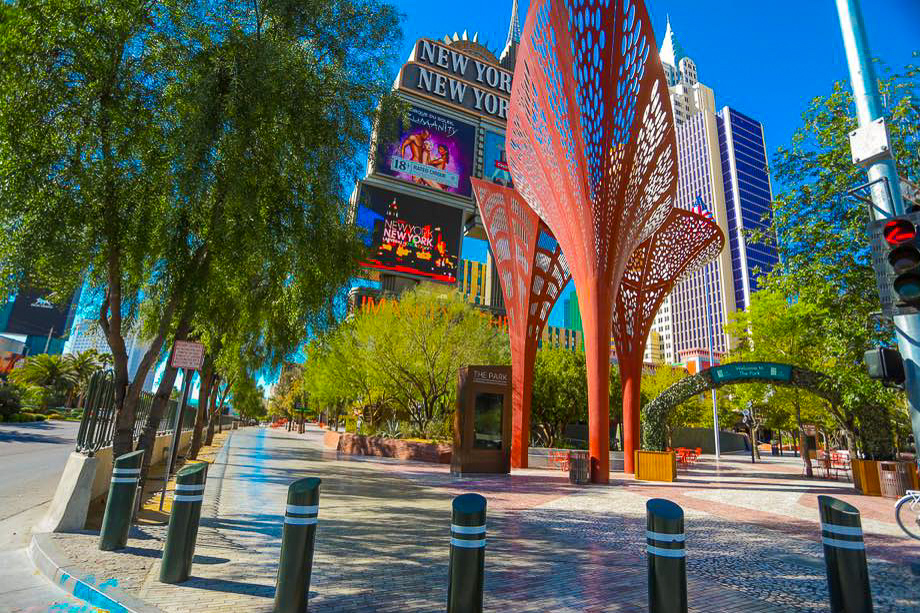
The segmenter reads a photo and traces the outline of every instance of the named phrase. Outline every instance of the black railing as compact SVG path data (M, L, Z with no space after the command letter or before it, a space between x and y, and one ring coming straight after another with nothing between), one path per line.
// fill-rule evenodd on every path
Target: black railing
M91 380L84 399L84 409L77 437L76 450L87 455L93 455L100 449L112 444L115 430L115 386L113 373L109 370L96 373ZM134 440L138 439L150 413L155 395L149 392L142 392L138 404L133 427ZM170 400L165 414L161 419L157 429L158 433L168 433L174 430L178 405L177 400ZM195 412L187 408L183 419L182 430L194 428Z

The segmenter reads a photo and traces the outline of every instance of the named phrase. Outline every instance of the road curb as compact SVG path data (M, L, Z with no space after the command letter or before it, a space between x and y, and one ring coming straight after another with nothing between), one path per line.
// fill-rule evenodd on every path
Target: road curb
M34 534L28 549L29 556L36 568L50 581L64 591L94 607L116 613L163 613L161 609L148 604L128 594L106 581L96 585L95 576L75 566L55 544L49 534Z

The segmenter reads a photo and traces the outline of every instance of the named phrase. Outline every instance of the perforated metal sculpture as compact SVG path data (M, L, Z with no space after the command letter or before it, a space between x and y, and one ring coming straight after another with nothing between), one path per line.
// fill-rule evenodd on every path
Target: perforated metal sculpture
M507 312L512 361L512 441L511 458L512 466L518 468L527 467L533 373L538 342L552 307L570 278L567 263L557 242L548 228L515 190L473 178L473 188L498 272Z
M623 392L624 472L634 473L634 452L640 442L640 387L644 353L650 329L661 304L677 282L703 267L720 253L725 243L725 237L718 225L708 217L696 212L677 208L673 208L665 221L652 236L640 244L632 253L620 283L614 311L613 330Z
M511 172L517 190L552 230L563 249L575 281L585 337L589 402L589 440L593 482L609 482L609 384L611 320L615 293L627 261L634 248L654 232L667 215L675 197L677 164L675 137L665 75L657 55L653 32L643 3L635 0L532 0L517 57L505 144Z

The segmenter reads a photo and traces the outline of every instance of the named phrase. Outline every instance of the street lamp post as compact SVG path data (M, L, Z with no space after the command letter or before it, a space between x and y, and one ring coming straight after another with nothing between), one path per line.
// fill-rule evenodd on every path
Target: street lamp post
M707 337L710 368L714 367L714 354L713 350L714 340L714 324L711 315L711 304L710 281L708 271L705 267L703 271L704 277L704 283L706 291L706 296L704 301L706 306L707 328ZM716 392L715 388L711 389L713 409L713 417L714 447L716 458L720 459L720 447L718 406ZM715 262L711 265L715 267Z

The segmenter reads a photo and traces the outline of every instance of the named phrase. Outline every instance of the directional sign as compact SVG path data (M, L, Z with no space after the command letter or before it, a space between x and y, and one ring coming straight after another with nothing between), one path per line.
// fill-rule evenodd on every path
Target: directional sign
M712 379L717 385L743 379L761 379L781 381L787 382L791 380L791 365L766 362L752 362L750 363L733 363L711 368Z
M200 343L187 341L176 341L171 362L173 368L200 370L203 363L204 355L204 345Z

